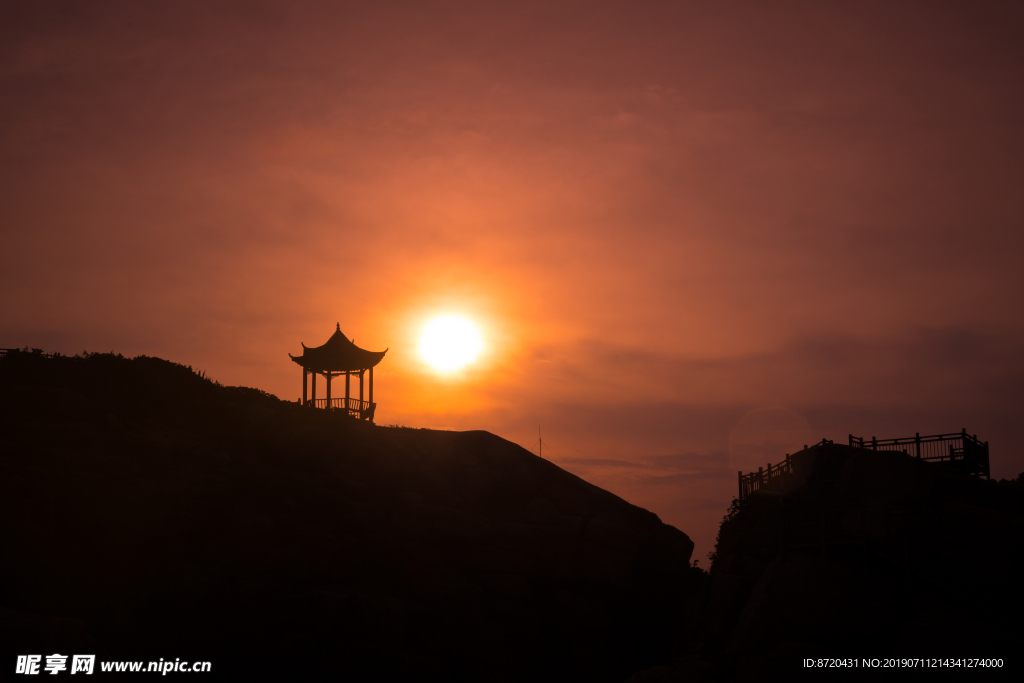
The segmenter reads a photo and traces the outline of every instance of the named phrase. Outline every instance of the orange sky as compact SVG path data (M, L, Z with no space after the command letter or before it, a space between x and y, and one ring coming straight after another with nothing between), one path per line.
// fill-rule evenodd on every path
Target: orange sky
M546 457L676 524L699 543L694 557L704 558L743 469L818 439L971 430L992 442L994 475L1010 478L1024 468L1014 431L1024 406L1022 232L1024 220L1024 60L1021 3L650 2L260 3L6 3L0 10L0 345L155 355L203 368L223 383L256 386L293 401L301 393L301 372L285 355L325 341L336 323L364 349L391 349L377 373L378 423L490 431L534 449L541 423ZM434 312L460 313L480 323L488 350L467 372L443 379L427 370L415 354L417 328Z

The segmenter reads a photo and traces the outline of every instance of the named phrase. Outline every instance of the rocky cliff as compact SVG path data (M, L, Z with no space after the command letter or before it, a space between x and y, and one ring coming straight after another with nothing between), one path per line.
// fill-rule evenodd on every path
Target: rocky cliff
M677 641L674 660L634 675L635 683L659 682L789 680L801 673L821 680L842 673L802 669L802 658L1002 658L1003 670L973 672L994 677L1021 666L1017 656L1024 648L1021 578L1024 567L1024 481L989 481L970 477L942 464L928 463L900 453L884 453L825 443L793 455L798 468L788 479L751 495L742 506L735 503L722 523L711 570L712 583L707 593L691 595L690 626ZM894 672L902 680L917 673L931 679L945 671ZM863 680L870 672L848 671ZM961 667L952 673L971 675Z
M327 673L347 680L621 680L667 658L707 575L689 566L693 545L686 535L642 510L493 435L379 427L279 400L256 390L220 386L181 366L154 358L101 355L58 360L14 353L0 362L0 531L5 560L0 566L0 645L6 674L16 654L97 653L100 659L198 659L211 661L218 678L312 680Z

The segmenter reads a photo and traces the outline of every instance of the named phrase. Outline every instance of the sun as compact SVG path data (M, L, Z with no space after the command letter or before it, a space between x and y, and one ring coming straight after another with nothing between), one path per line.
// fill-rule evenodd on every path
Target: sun
M450 372L462 368L475 360L483 348L483 342L477 327L467 319L456 315L444 315L433 318L423 327L419 340L419 352L424 361L436 370L443 372Z

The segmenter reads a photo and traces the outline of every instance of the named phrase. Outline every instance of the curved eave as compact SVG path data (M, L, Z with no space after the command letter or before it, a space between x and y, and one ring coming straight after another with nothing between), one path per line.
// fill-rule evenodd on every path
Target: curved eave
M388 349L382 352L372 352L353 346L350 352L342 354L320 353L309 353L320 349L310 349L305 346L303 355L298 357L288 354L291 360L310 371L319 372L356 372L374 367L383 359Z

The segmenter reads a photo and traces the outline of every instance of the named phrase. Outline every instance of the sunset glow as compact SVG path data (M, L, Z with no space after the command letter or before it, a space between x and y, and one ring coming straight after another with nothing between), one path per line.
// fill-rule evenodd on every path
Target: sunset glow
M419 341L419 352L424 361L433 368L441 372L453 372L471 363L476 359L483 347L483 343L478 330L472 322L460 316L444 315L432 319L423 328Z
M1018 425L1024 406L1024 267L1024 126L1023 3L895 3L475 2L366 3L313 1L298 3L53 3L7 3L0 27L0 163L7 172L0 186L0 349L29 346L70 355L87 350L160 357L201 369L222 384L255 387L292 402L302 400L302 370L287 356L325 343L338 326L359 348L388 354L374 370L375 423L458 431L485 430L532 449L543 423L544 458L676 525L696 541L693 558L706 558L737 487L737 472L760 468L820 439L948 433L966 427L993 444L993 478L1016 477L1024 468ZM344 395L344 380L334 379L332 400Z

